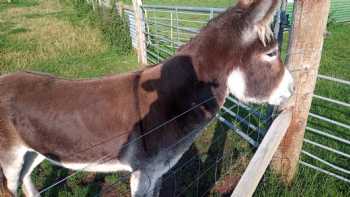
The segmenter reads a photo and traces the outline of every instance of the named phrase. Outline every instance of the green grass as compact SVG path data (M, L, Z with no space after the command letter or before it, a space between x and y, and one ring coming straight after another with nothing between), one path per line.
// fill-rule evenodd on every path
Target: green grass
M110 14L102 20L100 15L89 10L87 5L80 6L75 3L71 3L67 1L39 1L31 1L16 1L6 6L2 6L0 25L0 73L12 72L20 70L31 70L48 72L66 77L88 77L99 76L111 73L122 72L136 68L137 66L136 58L131 49L131 42L128 32L127 26L122 18L118 16Z
M39 1L37 0L12 0L12 2L10 3L7 2L7 0L1 0L0 3L0 11L2 11L9 8L20 7L29 7L34 6L39 4Z
M68 78L89 78L114 73L126 72L137 68L137 61L135 55L131 50L130 39L123 19L110 13L104 16L99 12L92 12L91 8L80 0L71 1L65 0L56 1L18 0L10 4L5 1L0 0L0 74L24 70L31 70L45 72ZM164 184L164 196L170 191L176 182L178 192L187 187L186 196L193 196L209 190L212 196L218 196L223 190L232 188L231 183L237 181L254 153L254 149L238 136L220 124L216 123L209 126L205 133L200 137L177 165L180 170L171 172L164 177L169 177ZM343 182L305 167L301 166L292 185L288 187L281 184L276 176L268 171L253 196L350 196L350 185ZM43 196L55 196L59 197L74 196L93 196L102 189L118 182L107 195L129 196L129 190L125 174L117 173L106 174L80 173L64 183L46 192ZM320 69L320 73L350 80L350 47L349 24L333 24L328 28L332 35L326 39ZM73 173L45 162L32 175L37 188L43 188L50 185L60 178ZM348 124L350 115L349 110L315 100L311 111ZM350 89L334 84L320 80L317 85L316 93L350 103ZM191 0L173 0L161 2L170 5L221 7L233 5L231 0L220 0L216 1L208 0L199 1ZM338 157L305 144L305 149L341 166L346 167L350 166L350 160ZM308 123L314 127L326 129L330 133L350 139L348 131L311 119ZM305 137L350 153L349 147L307 132ZM158 4L160 0L144 0L148 4ZM189 158L195 158L190 164L180 168ZM215 163L217 157L225 155L222 162ZM302 156L303 160L313 163L309 158ZM202 173L201 180L194 179ZM323 167L320 163L314 163ZM204 170L213 167L208 171Z

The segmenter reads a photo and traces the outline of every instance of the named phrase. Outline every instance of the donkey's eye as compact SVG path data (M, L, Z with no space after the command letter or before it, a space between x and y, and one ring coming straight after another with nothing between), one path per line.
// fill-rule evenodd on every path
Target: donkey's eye
M277 50L275 50L273 51L266 54L266 55L270 57L274 57L277 56Z
M262 57L261 55L263 61L269 61L267 62L275 61L277 59L278 51L277 47L268 51L264 51L266 52L262 53Z

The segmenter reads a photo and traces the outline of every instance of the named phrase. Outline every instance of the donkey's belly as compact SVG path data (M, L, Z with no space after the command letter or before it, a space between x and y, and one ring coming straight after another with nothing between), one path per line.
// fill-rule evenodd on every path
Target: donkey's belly
M71 163L59 162L49 159L47 159L51 162L56 165L64 167L73 170L85 171L94 172L108 172L123 171L127 171L132 172L133 170L131 166L128 164L120 162L122 161L116 160L110 161L105 163L102 161L98 162L94 162L78 163L80 162L75 163Z

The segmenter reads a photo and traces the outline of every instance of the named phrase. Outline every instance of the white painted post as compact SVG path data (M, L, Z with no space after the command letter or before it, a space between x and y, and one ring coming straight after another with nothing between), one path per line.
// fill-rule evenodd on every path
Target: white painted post
M137 38L137 48L138 60L141 65L147 65L147 57L146 44L146 40L145 35L143 31L144 17L143 12L141 7L142 5L142 1L140 0L133 0L133 5L135 16L135 22Z
M117 11L120 16L123 16L123 10L124 8L123 7L124 5L122 1L117 1L116 4Z

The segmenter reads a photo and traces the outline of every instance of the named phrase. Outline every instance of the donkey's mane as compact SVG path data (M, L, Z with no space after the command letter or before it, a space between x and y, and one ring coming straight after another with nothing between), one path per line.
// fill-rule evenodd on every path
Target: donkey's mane
M266 43L270 42L272 40L273 36L273 32L271 28L271 22L267 24L260 24L257 26L257 30L258 36L260 40L263 44L265 47L266 45Z

